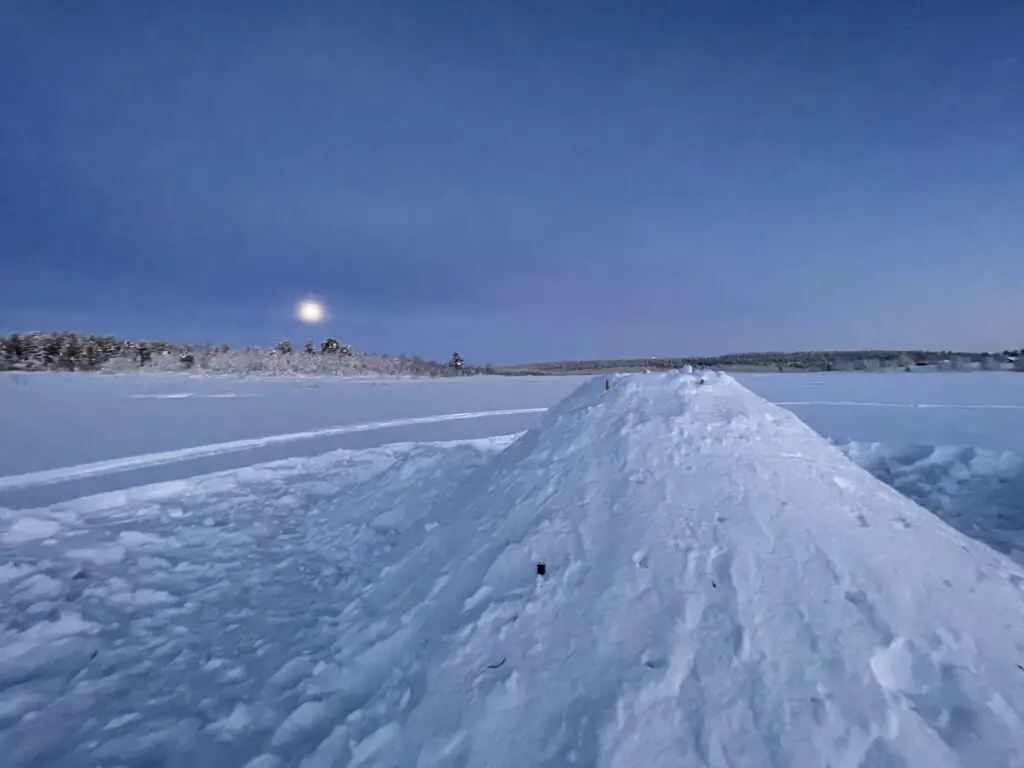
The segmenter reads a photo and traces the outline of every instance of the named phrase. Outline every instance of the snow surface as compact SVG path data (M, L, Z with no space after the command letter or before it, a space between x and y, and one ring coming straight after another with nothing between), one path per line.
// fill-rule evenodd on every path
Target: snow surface
M0 475L20 474L144 454L172 451L210 444L260 439L276 435L314 432L332 427L460 413L549 407L574 390L582 380L578 377L524 378L478 377L427 379L325 377L317 378L200 376L139 374L111 375L80 373L0 373L0 449L13 443L19 450L0 450ZM473 423L450 424L448 431L409 425L388 431L388 441L463 439L521 431L536 424L536 417L507 416ZM223 461L190 466L191 474L243 466L259 461L291 457L296 446L289 446L286 453L252 451L235 464ZM341 435L329 440L306 440L318 454L334 448L370 447L377 441L360 441L360 435ZM174 478L151 474L135 478L136 483Z
M234 441L141 455L4 477L0 477L0 491L38 486L111 474L123 471L158 466L198 458L234 453L278 444L338 435L373 431L390 428L492 417L519 415L546 412L545 408L535 408L447 414L347 425L303 432Z
M818 432L838 442L876 442L899 445L936 446L956 445L1003 451L1009 450L1024 456L1024 379L1018 372L882 373L842 373L820 374L752 374L737 377L739 381L759 395L792 411Z
M433 520L430 501L451 492L513 438L451 444L401 444L363 451L341 451L87 497L35 510L0 511L0 744L4 766L177 765L186 766L237 766L262 756L261 765L291 765L320 749L326 760L341 754L328 745L331 729L358 709L359 690L345 687L341 672L377 641L387 624L386 605L378 618L363 615L362 601L376 583L396 585L410 573L387 574L397 551L423 543Z
M784 409L768 404L729 378L649 374L587 382L524 435L343 450L0 511L0 748L5 766L567 765L1008 766L1024 764L1024 570L994 550L1020 555L1012 524L1020 455L989 448L924 448L893 444L886 434L834 448ZM470 407L539 407L537 391L515 402L470 391L461 390ZM844 453L973 536L964 536L846 459ZM167 410L199 398L154 400ZM406 384L412 392L459 392ZM849 406L810 406L848 414Z
M322 430L331 427L457 413L551 407L586 380L581 377L472 377L445 379L254 378L193 376L0 373L0 475L13 475L211 444ZM954 445L1013 451L1024 456L1024 387L1020 373L983 372L932 374L829 373L825 374L747 374L736 378L762 397L792 410L819 433L840 442L873 442L935 446ZM381 442L375 435L351 434L291 443L283 453L266 448L212 462L191 463L181 475L134 474L133 484L165 480L293 456L296 449L311 448L310 456L335 448L373 447ZM472 438L522 431L537 424L537 417L527 414L449 424L393 428L380 436L387 441L446 440ZM920 405L969 407L924 408ZM900 406L879 408L878 403Z

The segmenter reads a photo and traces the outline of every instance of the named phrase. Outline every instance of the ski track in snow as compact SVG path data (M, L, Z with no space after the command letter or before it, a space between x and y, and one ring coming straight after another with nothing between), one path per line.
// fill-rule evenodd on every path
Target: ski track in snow
M398 427L493 417L544 413L545 407L497 410L447 414L354 424L315 430L224 442L168 451L138 455L85 464L0 477L0 491L26 488L169 464L194 459L226 454L290 442Z
M264 394L258 392L244 393L235 393L231 392L219 393L208 393L183 392L179 393L148 393L125 395L129 399L153 399L166 400L189 399L230 399L260 397Z
M341 451L92 496L38 510L0 510L0 748L4 767L169 766L270 768L336 766L800 766L850 768L1024 765L1024 624L1024 571L874 480L792 417L721 378L699 387L693 377L616 377L610 394L596 380L546 415L540 428L522 436ZM893 456L864 446L845 446L847 454L908 484L913 471L976 458L960 452Z

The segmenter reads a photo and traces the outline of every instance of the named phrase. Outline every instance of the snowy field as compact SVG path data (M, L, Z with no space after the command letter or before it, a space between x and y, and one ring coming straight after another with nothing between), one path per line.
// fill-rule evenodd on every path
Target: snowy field
M701 386L686 376L613 377L612 391L579 378L415 380L209 379L176 376L0 375L0 752L3 766L248 766L707 765L866 766L1024 765L1024 375L1007 373L893 374L753 374L736 378L772 406L726 378ZM842 454L929 511L873 481Z

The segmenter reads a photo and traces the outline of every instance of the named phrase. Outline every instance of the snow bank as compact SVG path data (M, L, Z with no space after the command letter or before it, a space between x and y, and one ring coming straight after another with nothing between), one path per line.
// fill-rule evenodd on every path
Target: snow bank
M873 766L1021 765L1024 759L1024 572L1011 561L951 529L927 511L870 476L785 410L772 406L725 376L649 375L591 381L546 416L539 428L525 435L429 517L447 520L423 547L403 559L399 574L375 588L372 602L404 618L347 670L348 684L360 689L399 679L406 692L392 708L378 698L372 723L362 713L351 721L371 737L393 723L386 739L376 738L370 761L378 765Z

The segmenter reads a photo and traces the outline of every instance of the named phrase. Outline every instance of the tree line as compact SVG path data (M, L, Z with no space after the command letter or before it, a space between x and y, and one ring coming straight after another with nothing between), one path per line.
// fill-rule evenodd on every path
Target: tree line
M965 353L948 350L859 350L741 353L717 356L605 359L546 362L498 367L494 372L507 375L556 374L585 374L618 371L659 371L679 369L689 365L695 368L716 369L739 372L744 371L867 371L888 369L910 371L920 368L937 368L947 370L1024 370L1024 349L998 352Z
M0 370L35 371L81 371L126 372L135 370L175 372L184 371L247 375L390 375L443 376L481 372L467 365L457 351L447 364L403 355L392 356L359 351L331 336L318 345L308 340L300 352L295 352L287 339L267 350L255 345L233 350L229 345L184 345L163 341L137 341L67 331L15 333L0 337Z
M500 367L467 365L458 351L445 363L402 355L392 356L360 351L330 335L317 345L310 339L296 352L289 340L283 340L268 350L254 345L234 350L227 345L184 345L163 341L130 341L111 336L61 331L18 333L0 336L0 370L39 371L192 371L229 374L308 375L388 375L445 376L483 373L508 375L590 373L618 370L670 370L687 366L733 370L820 371L901 369L907 371L923 366L955 370L1004 370L1009 368L1024 371L1024 349L996 352L966 353L949 350L870 350L743 353L712 357L646 358L564 361Z

